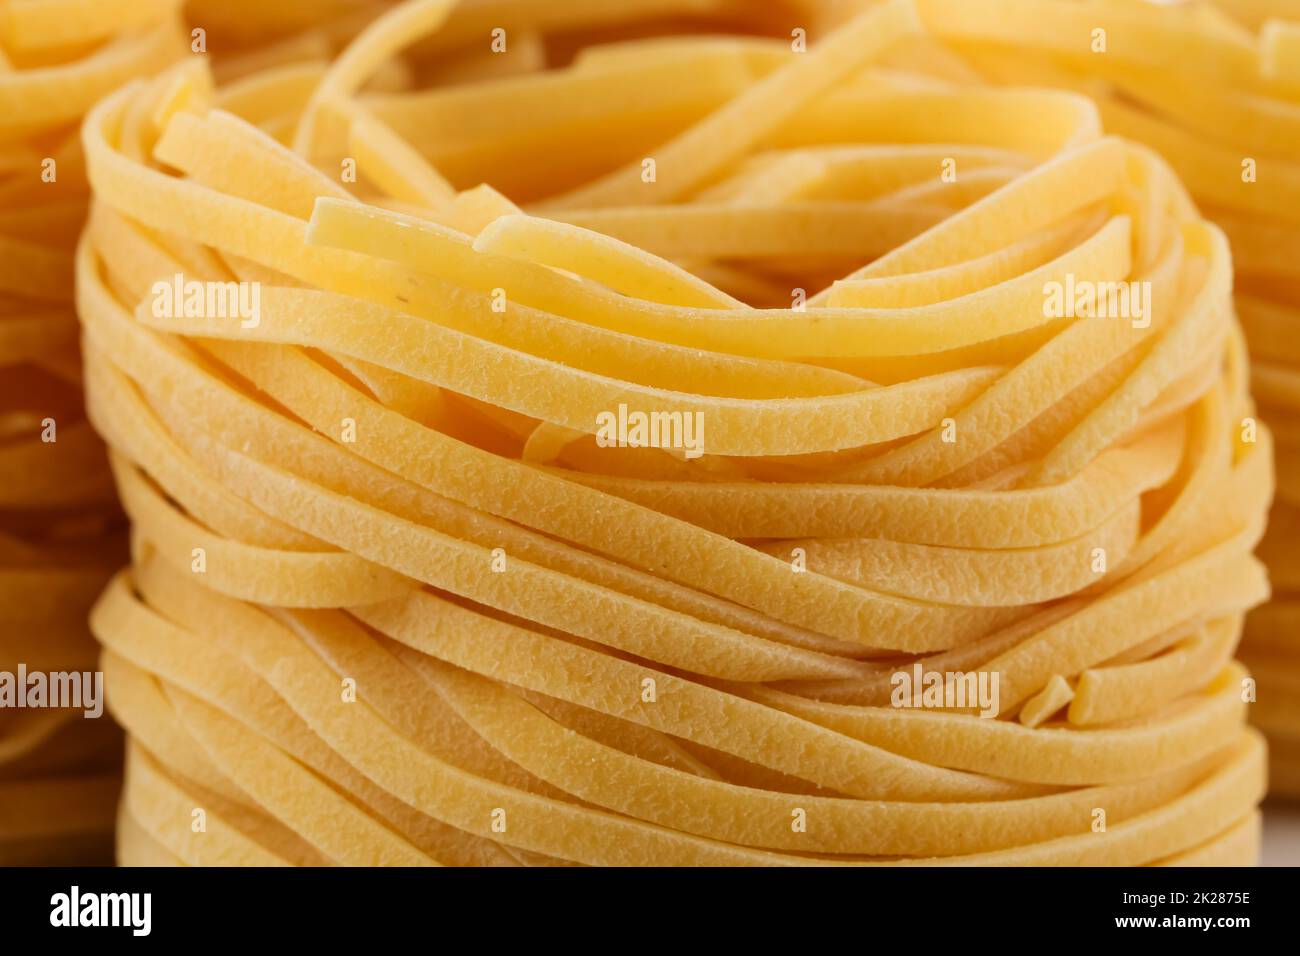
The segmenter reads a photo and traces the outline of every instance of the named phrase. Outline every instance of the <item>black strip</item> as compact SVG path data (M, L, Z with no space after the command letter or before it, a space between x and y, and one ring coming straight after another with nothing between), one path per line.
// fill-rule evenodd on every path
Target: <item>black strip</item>
M1227 940L1258 929L1292 932L1296 922L1292 870L1166 869L974 870L970 869L746 870L572 870L155 870L57 869L0 870L0 928L6 953L26 941L76 938L77 943L141 944L275 942L335 946L354 941L368 950L408 939L422 951L470 951L514 941L531 946L588 944L612 952L648 946L693 947L706 940L768 942L791 936L807 951L847 945L866 952L884 942L909 947L968 945L976 949L1065 944L1100 936L1146 940L1145 944L1197 935ZM139 939L129 927L51 927L52 898L76 885L84 907L87 893L150 893L150 934ZM1190 926L1170 921L1248 919L1249 926ZM1118 925L1126 919L1154 920L1154 926Z

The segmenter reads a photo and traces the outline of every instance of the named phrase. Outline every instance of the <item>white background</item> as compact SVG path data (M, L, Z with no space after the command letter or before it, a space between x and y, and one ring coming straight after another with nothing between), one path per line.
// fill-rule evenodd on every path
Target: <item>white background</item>
M1262 844L1261 864L1267 866L1300 866L1300 803L1272 801L1265 804Z

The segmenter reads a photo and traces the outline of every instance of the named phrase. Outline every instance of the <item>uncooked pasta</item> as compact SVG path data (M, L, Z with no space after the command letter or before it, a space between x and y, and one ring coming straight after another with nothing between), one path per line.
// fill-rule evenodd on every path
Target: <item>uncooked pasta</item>
M201 58L107 98L82 130L95 206L75 262L90 416L104 440L132 533L132 559L93 609L111 710L130 737L117 844L122 864L315 865L1228 864L1255 860L1265 745L1246 720L1254 683L1234 656L1245 612L1269 595L1264 566L1252 556L1272 493L1272 435L1254 418L1227 243L1155 151L1103 133L1097 107L1075 93L974 87L951 81L912 4L895 0L842 20L743 21L729 2L493 3L490 22L476 6L421 0L386 10L308 83L292 61L217 84ZM533 66L493 72L482 65L521 41ZM430 63L455 59L468 72L438 79Z
M984 78L1013 84L1064 87L1090 95L1098 104L1105 129L1158 149L1231 243L1235 268L1235 304L1251 355L1251 389L1277 440L1278 488L1261 554L1269 569L1275 597L1248 618L1243 656L1260 685L1251 717L1270 737L1271 790L1300 796L1300 568L1294 546L1300 525L1300 355L1293 331L1300 322L1300 41L1300 11L1287 0L1227 0L1166 6L1099 0L1084 2L1008 0L919 0L927 25Z
M135 0L131 4L83 0L16 0L0 8L0 864L110 862L113 809L120 784L121 739L102 710L102 694L96 690L97 648L86 626L87 612L111 575L126 558L125 536L104 451L82 411L73 282L73 253L86 211L88 192L77 124L96 100L136 76L162 70L183 51L177 0Z

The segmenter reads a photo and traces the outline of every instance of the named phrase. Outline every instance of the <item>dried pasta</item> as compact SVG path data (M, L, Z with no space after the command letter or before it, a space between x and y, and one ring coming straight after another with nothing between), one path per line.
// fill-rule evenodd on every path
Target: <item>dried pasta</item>
M89 405L132 525L133 559L93 609L112 710L130 737L117 847L122 864L331 865L1243 864L1255 858L1266 752L1246 722L1248 674L1233 658L1245 612L1269 594L1255 547L1272 491L1270 431L1242 431L1252 412L1228 243L1153 151L1104 134L1096 108L1072 93L967 88L897 62L938 57L912 4L895 0L829 27L808 8L752 24L743 5L707 1L492 3L490 28L478 6L419 0L383 12L310 84L284 64L221 87L198 60L104 100L82 130L95 206L75 262ZM541 57L536 69L376 89L371 79L395 61L414 79L443 57L471 61L501 25ZM1057 314L1044 304L1048 286L1132 282L1147 302L1131 315ZM898 676L996 675L998 692L980 703L897 695Z
M1300 90L1294 71L1300 60L1300 30L1295 4L1270 0L1224 0L1168 6L1100 0L1076 3L1011 0L918 0L926 24L984 78L1012 84L1065 87L1090 96L1098 103L1105 129L1160 150L1204 210L1231 240L1235 272L1235 304L1251 355L1252 391L1277 441L1278 491L1260 553L1268 567L1275 595L1248 618L1243 654L1260 686L1252 717L1270 738L1271 790L1300 797L1300 566L1294 545L1300 526L1300 356L1292 334L1300 319Z
M73 251L87 210L88 190L77 124L95 101L130 79L163 69L182 52L178 0L14 0L0 8L0 676L0 864L106 863L112 859L113 810L120 785L121 738L109 719L82 719L87 708L53 707L52 674L85 675L96 671L97 649L86 624L87 612L110 577L126 558L126 539L104 450L82 411L73 282ZM93 694L93 678L80 678Z

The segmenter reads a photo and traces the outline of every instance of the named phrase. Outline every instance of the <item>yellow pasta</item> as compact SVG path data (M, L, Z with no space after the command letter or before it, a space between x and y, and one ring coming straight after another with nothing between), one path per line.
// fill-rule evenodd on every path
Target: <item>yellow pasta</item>
M112 855L113 812L120 783L121 738L108 716L86 720L69 693L55 692L56 680L93 696L96 649L85 620L96 595L127 555L126 538L103 449L81 409L81 374L73 286L73 252L87 209L88 189L77 123L96 100L132 78L163 70L184 52L177 0L103 2L83 0L18 0L0 9L0 822L0 865L108 863Z
M1246 726L1250 676L1233 658L1245 613L1269 595L1264 566L1252 556L1272 493L1272 436L1253 416L1228 243L1154 151L1104 134L1096 108L1074 93L966 88L934 73L951 68L909 0L894 0L846 19L701 0L463 4L418 0L385 10L327 67L280 62L220 85L198 61L105 99L82 129L95 206L75 262L89 406L132 526L132 559L93 609L112 710L130 735L117 850L124 865L524 865L1245 864L1255 859L1266 756L1261 737ZM526 67L489 68L494 41L526 52ZM412 85L375 86L382 70Z
M1300 24L1294 4L1272 0L1219 0L1162 7L1109 0L1026 2L1022 0L917 0L926 25L983 77L1000 83L1060 86L1087 94L1097 102L1106 130L1138 140L1160 151L1231 242L1235 269L1235 305L1250 349L1252 390L1277 439L1278 485L1269 530L1260 548L1276 591L1271 602L1249 617L1243 654L1259 682L1259 704L1251 714L1272 740L1272 789L1282 794L1299 795L1297 749L1300 744L1300 641L1295 625L1300 589L1294 543L1300 518L1300 355L1292 342L1300 314L1300 148L1300 85L1294 72L1300 60Z

